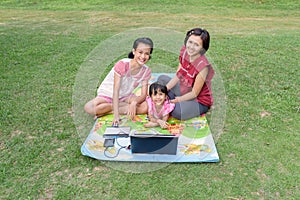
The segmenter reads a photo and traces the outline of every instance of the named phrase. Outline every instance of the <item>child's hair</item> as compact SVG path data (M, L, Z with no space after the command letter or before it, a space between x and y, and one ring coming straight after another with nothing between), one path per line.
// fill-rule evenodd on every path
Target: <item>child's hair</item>
M193 35L200 36L202 40L203 44L203 48L200 52L201 55L205 54L206 50L207 52L209 48L210 38L210 36L208 31L204 29L199 28L195 28L190 30L186 33L185 41L184 39L184 45L186 45L187 41L191 35Z
M166 86L159 83L159 82L155 82L151 84L149 88L149 94L150 98L154 93L155 96L158 92L159 91L160 91L165 94L166 94L167 98L168 97L168 93L167 88Z
M139 38L134 41L133 45L133 49L136 49L139 44L142 43L150 46L151 50L150 48L150 54L152 54L153 48L153 41L149 38L145 37L143 38ZM128 54L128 58L132 58L130 59L134 58L133 52L132 51ZM151 58L150 56L149 60Z

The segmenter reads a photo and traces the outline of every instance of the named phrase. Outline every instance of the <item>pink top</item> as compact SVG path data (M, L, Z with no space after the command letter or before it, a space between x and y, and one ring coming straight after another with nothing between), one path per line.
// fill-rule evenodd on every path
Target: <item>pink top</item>
M143 65L138 73L134 75L131 75L131 72L129 64L131 59L126 58L121 60L117 62L113 68L108 74L103 81L99 87L97 91L97 94L103 96L112 98L113 93L114 77L114 73L121 77L121 84L119 92L119 97L120 99L128 96L132 94L135 88L137 88L144 81L146 81L147 85L151 77L151 69L149 68L145 65Z
M176 75L180 80L180 89L181 95L183 95L191 91L193 87L196 78L200 71L206 67L208 67L208 74L205 81L203 86L198 96L197 97L197 101L209 107L213 104L213 99L211 87L211 81L213 77L214 73L214 71L211 65L208 61L204 54L202 55L194 61L193 62L189 62L189 56L186 51L186 48L187 47L183 46L180 52L180 56L179 58L181 66L181 68L177 71Z
M175 106L175 104L170 102L168 99L166 99L161 110L157 113L154 102L152 101L151 97L147 96L146 101L148 105L148 114L152 115L154 118L158 119L162 119L163 117L164 116L168 114L173 111L173 110Z

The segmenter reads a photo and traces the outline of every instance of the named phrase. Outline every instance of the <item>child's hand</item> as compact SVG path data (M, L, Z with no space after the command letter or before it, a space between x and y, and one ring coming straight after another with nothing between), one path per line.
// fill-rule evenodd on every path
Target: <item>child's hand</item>
M162 129L166 129L168 127L168 123L165 121L159 119L158 121L157 119L157 122L160 126Z
M133 119L135 117L136 113L136 102L134 101L130 103L128 107L128 111L127 114L130 119Z

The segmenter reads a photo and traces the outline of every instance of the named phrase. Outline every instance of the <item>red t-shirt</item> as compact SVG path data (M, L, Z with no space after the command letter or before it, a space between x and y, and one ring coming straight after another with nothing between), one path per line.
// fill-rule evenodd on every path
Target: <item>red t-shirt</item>
M211 87L211 81L213 77L214 73L214 71L211 65L208 61L205 55L202 55L198 58L192 62L189 61L189 56L187 52L186 53L186 48L187 47L183 46L180 52L179 60L181 65L181 67L177 72L176 74L180 81L180 89L181 95L183 95L191 91L193 87L196 78L200 71L206 67L208 67L208 73L206 79L202 88L199 94L196 99L200 103L209 107L213 104L213 99Z

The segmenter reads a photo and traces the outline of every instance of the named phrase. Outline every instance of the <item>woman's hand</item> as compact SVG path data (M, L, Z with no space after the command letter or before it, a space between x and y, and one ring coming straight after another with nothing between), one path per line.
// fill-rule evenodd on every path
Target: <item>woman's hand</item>
M137 102L136 101L132 101L128 106L128 110L127 115L130 119L133 119L135 117L136 113L136 106Z
M179 103L180 101L180 97L174 97L176 98L169 101L172 103Z

